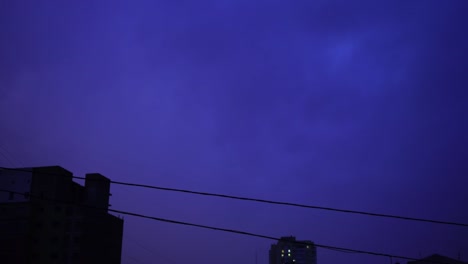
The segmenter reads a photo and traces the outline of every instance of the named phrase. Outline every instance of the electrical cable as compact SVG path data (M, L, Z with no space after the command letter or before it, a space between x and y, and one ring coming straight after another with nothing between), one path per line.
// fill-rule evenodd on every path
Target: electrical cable
M146 251L152 255L158 258L159 259L163 259L168 263L174 264L176 263L172 260L166 257L161 255L162 254L157 253L153 250L152 250L138 242L137 240L128 234L127 235L127 239L130 241L135 245Z
M300 245L313 245L316 247L341 252L346 251L346 252L363 254L376 256L396 258L415 261L420 260L415 258L384 253L340 247L320 244L297 241L292 242L281 238L249 232L232 229L204 225L157 217L137 213L114 209L107 209L107 211L131 216L153 220L161 222L169 223L200 228L205 229L243 235L277 241L286 241ZM104 208L100 208L69 201L64 201L42 197L25 193L2 189L0 189L0 192L8 192L26 196L27 197L31 197L50 202L70 204L76 205L90 209L102 210ZM438 264L448 264L450 263L437 262L425 260L423 261Z
M112 184L145 188L167 191L214 197L220 198L240 200L246 201L279 205L303 208L310 209L323 210L343 213L356 214L368 216L377 217L396 219L410 221L423 222L435 224L451 225L453 226L468 227L468 223L464 223L449 221L445 221L411 217L394 215L370 212L336 208L312 205L278 201L255 198L237 196L215 193L204 192L182 189L173 188L151 185L110 180L111 185ZM0 167L0 169L31 172L31 170ZM72 178L84 180L87 179L84 177L72 176ZM46 173L36 172L34 173L53 175L53 173ZM59 176L63 174L55 174Z

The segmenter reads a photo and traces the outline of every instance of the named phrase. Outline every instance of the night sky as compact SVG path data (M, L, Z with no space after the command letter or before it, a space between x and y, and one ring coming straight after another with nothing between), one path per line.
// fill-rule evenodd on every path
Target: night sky
M8 167L60 165L79 176L95 171L115 180L373 212L468 223L468 0L376 1L221 1L119 1L113 0L51 1L0 1L0 165ZM436 253L468 261L468 228L387 219L206 197L112 185L111 208L165 218L246 231L278 237L292 235L322 244L415 257L422 257ZM273 241L125 216L122 263L255 263L256 251L259 263L267 263L269 246ZM388 258L338 252L318 249L319 264L346 263L390 263Z

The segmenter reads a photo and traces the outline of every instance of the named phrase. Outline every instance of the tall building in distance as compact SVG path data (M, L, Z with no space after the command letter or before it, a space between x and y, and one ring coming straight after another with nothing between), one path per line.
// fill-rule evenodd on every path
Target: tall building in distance
M283 237L275 244L271 245L269 253L269 264L317 264L317 258L316 247L314 243L308 240L298 241L293 235L288 237Z
M84 187L73 181L72 173L58 166L27 168L0 171L0 263L5 264L13 263L17 264L36 263L107 263L120 264L123 230L123 219L108 213L110 190L110 179L96 173L86 174Z

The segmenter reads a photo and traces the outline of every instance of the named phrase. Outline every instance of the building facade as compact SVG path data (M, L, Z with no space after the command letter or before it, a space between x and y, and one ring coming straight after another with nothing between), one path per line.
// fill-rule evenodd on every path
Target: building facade
M314 243L308 240L298 241L293 235L288 237L283 237L275 244L271 245L269 253L269 264L317 264L317 256L316 247Z
M111 263L120 264L123 230L123 219L112 215L108 213L110 190L110 180L99 174L86 174L85 185L83 186L73 181L72 173L58 166L27 168L8 170L0 170L0 235L0 263L89 263Z

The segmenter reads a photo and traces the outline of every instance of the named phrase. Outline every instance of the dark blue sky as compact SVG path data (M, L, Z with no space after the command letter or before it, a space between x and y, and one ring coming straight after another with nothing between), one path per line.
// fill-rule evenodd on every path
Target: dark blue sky
M0 2L0 153L0 164L11 167L60 165L81 177L88 172L99 172L114 180L135 182L335 207L452 221L467 222L468 150L468 70L467 2L463 0L437 1L157 1L17 1ZM418 257L436 253L454 257L459 253L468 262L468 229L274 206L113 186L112 208L168 218L277 236L291 235L323 244ZM266 263L270 241L126 217L122 263L254 263L255 250L259 255L259 263ZM388 263L389 259L319 250L319 263Z

